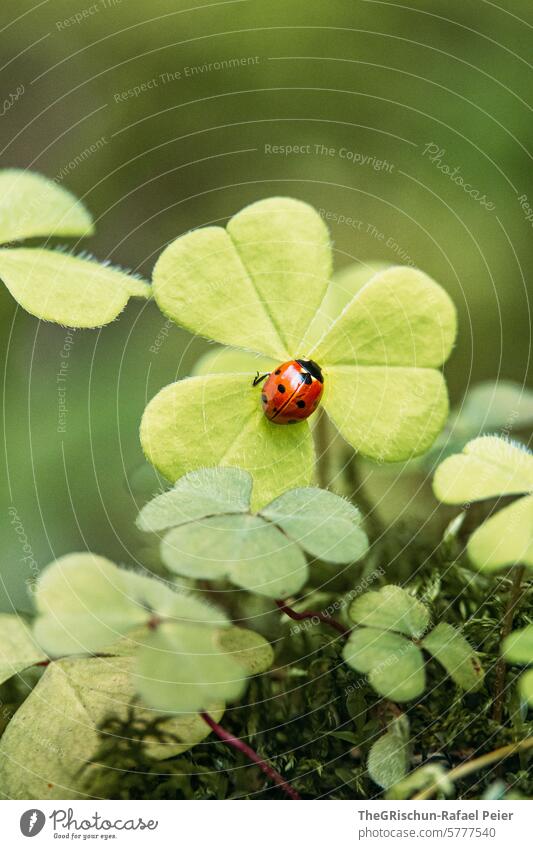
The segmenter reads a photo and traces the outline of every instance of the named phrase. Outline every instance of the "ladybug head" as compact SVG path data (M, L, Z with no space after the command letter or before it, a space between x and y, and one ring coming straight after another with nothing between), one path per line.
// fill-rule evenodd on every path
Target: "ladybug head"
M312 360L299 359L295 361L299 364L316 379L322 384L324 382L322 373L321 369L317 363Z

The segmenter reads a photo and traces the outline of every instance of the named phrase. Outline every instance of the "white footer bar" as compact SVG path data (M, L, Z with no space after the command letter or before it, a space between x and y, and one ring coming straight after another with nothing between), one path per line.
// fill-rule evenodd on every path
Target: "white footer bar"
M532 845L533 819L533 804L527 801L491 802L463 801L436 802L290 801L64 801L44 802L0 801L3 845L42 847L78 844L156 847L214 846L219 849L286 849L291 846L328 848L337 840L339 846L367 849L410 849L417 845L428 847L465 846L509 849L511 843L518 848Z

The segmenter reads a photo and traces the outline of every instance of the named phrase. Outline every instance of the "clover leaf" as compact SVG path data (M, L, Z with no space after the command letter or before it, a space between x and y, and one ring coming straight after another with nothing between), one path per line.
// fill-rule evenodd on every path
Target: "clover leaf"
M525 701L531 706L533 706L533 623L510 634L504 641L502 647L503 655L509 663L523 665L531 666L532 668L528 670L520 677L519 682L520 693Z
M461 454L450 456L438 468L434 478L433 487L436 497L447 504L459 504L505 496L523 496L498 512L482 524L471 536L468 543L468 553L471 561L479 569L489 573L519 563L533 570L533 455L524 446L496 436L485 436L467 443Z
M74 256L61 251L44 248L2 247L0 251L0 276L13 297L26 311L39 318L72 327L97 327L108 323L117 317L131 297L150 298L150 286L140 279L108 264L98 262L86 256ZM87 236L93 233L92 218L80 201L64 188L40 175L16 169L0 170L0 245L34 237Z
M160 308L171 320L193 332L229 346L259 353L275 364L294 358L313 358L323 370L325 387L322 404L344 438L364 455L390 462L426 452L443 426L448 410L446 387L438 368L449 355L456 333L455 309L445 292L425 274L410 267L394 267L379 271L362 287L354 286L355 294L335 316L330 316L332 286L338 287L338 282L330 284L331 252L327 228L317 212L305 203L289 198L270 198L248 206L231 219L226 228L207 227L179 237L162 253L153 272L153 294ZM257 389L251 386L255 370L253 358L241 373L203 374L167 386L147 405L141 425L141 440L147 458L171 481L200 466L238 466L251 472L254 482L252 505L257 509L289 488L308 485L312 478L314 453L308 420L286 427L273 424L263 414Z
M357 671L367 675L370 685L380 694L395 701L408 701L421 695L425 689L425 666L422 649L426 650L438 660L459 687L466 690L476 690L483 682L483 671L476 654L462 635L452 626L441 622L421 640L430 622L430 614L427 607L400 587L391 585L365 594L355 599L350 605L349 616L357 626L352 632L343 650L344 660Z
M170 712L194 712L207 709L211 703L238 699L244 690L247 676L268 668L272 660L272 650L258 634L250 637L239 629L232 629L225 614L201 600L171 588L159 580L119 568L109 560L89 553L69 554L49 565L39 578L35 594L37 614L34 631L37 641L52 656L72 654L93 654L113 646L123 636L130 635L135 647L136 664L133 676L135 687L149 707ZM229 642L224 642L221 632L227 630Z
M8 725L0 741L0 784L5 795L13 799L40 799L89 798L87 783L92 771L99 767L94 758L103 739L110 742L111 733L97 729L110 716L126 721L130 707L134 705L134 716L136 727L152 722L156 717L154 711L136 704L132 678L134 659L130 656L100 658L68 658L51 663ZM147 734L142 739L143 751L155 760L173 757L186 751L209 735L210 729L198 714L183 714L169 718L159 725L160 739ZM222 706L212 705L209 711L218 722L223 712Z
M161 557L168 569L176 574L197 579L227 578L237 586L263 596L283 599L298 592L307 582L308 567L304 552L331 563L344 563L358 561L367 551L368 539L361 527L362 518L358 510L347 501L331 492L312 487L289 490L256 513L251 512L252 479L249 473L241 469L218 467L191 472L178 480L173 488L156 497L141 510L137 520L138 527L143 531L166 532L161 539Z

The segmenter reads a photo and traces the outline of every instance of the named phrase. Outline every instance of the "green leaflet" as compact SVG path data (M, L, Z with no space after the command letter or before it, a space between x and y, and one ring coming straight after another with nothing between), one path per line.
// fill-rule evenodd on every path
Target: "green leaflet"
M482 685L484 677L484 673L477 655L468 642L457 629L446 623L440 623L422 640L422 646L440 662L454 681L465 691L474 691Z
M448 400L445 382L440 372L430 369L400 367L340 365L325 368L325 392L323 406L345 439L364 456L380 461L393 462L404 460L427 451L444 425L448 410Z
M429 611L427 607L400 587L395 585L387 585L376 591L366 592L351 603L349 610L349 616L356 624L376 628L395 631L418 639L425 631L429 622Z
M69 327L92 328L106 324L115 319L124 308L130 297L150 298L150 287L144 282L117 268L61 252L37 248L16 248L12 249L0 249L0 276L13 296L23 308L40 319L52 321Z
M395 266L376 274L354 297L339 316L324 337L310 353L319 363L329 366L355 364L361 366L414 367L438 367L447 359L454 343L456 334L456 315L454 305L443 289L422 272L409 267Z
M533 666L533 624L525 627L512 633L503 641L502 652L508 663L528 665ZM526 671L519 679L519 688L521 696L529 705L533 706L533 668Z
M91 236L94 230L92 218L81 202L63 187L39 174L17 169L0 170L0 244L41 236Z
M354 629L343 649L343 659L355 670L368 676L369 683L380 694L395 701L408 701L422 694L425 688L425 678L424 663L421 651L411 642L400 634L379 630L375 628L366 627Z
M153 276L154 295L161 310L175 321L193 332L223 343L264 353L280 361L289 358L289 352L297 347L322 300L329 279L331 260L328 231L319 215L307 204L288 198L271 198L248 206L231 219L227 228L211 227L191 232L179 238L166 249L157 262Z
M128 708L134 697L131 675L133 661L131 657L67 659L53 662L45 671L41 679L10 722L0 741L0 785L5 796L15 799L67 799L84 798L84 781L94 766L90 765L99 744L97 727L110 713L125 719ZM166 721L160 730L177 738L177 742L159 742L148 737L145 744L148 752L155 759L168 758L185 751L208 736L211 731L199 715L183 713ZM135 712L137 721L151 721L156 717L153 711L139 707ZM223 713L222 707L212 704L209 711L217 721Z
M270 644L261 636L253 631L238 627L232 627L224 629L218 629L215 635L215 644L233 658L245 671L248 676L260 674L271 668L274 658L274 653Z
M467 548L469 557L476 567L482 571L491 572L516 564L523 564L533 570L533 495L521 499L502 509L478 528L470 537Z
M516 664L533 665L533 624L525 627L510 634L503 642L502 651L507 661Z
M212 515L246 513L249 509L252 486L251 476L243 470L234 468L208 468L191 472L178 480L172 489L156 497L141 510L137 519L137 525L141 530L156 532Z
M533 488L533 455L520 445L495 436L484 436L469 442L460 454L448 458L437 469L434 479L433 486L436 497L446 503L457 504L504 495L523 494L530 492Z
M519 684L520 692L523 699L531 706L533 706L533 669L530 669L523 674L520 678Z
M36 643L28 626L18 615L0 614L0 684L18 673L31 666L47 659L47 657Z
M261 515L278 524L287 535L313 556L329 562L342 563L359 560L368 550L368 539L361 527L362 519L360 512L347 501L326 490L308 487L287 491L261 510Z
M147 405L141 424L141 441L147 458L167 478L174 481L191 470L218 465L243 468L252 474L254 481L252 507L256 509L264 505L288 488L308 485L312 474L313 448L311 435L307 421L290 427L271 424L261 411L257 392L252 390L248 376L230 375L211 375L187 379L166 387Z
M172 572L189 577L213 579L227 576L236 585L258 594L273 598L285 598L298 592L306 582L308 573L306 560L299 547L288 540L280 530L260 517L240 514L232 515L212 516L196 523L179 526L168 533L161 544L161 554L164 563Z
M245 690L246 676L245 669L234 656L225 653L217 641L215 629L194 625L163 624L145 638L142 650L138 654L136 670L133 676L134 685L145 703L159 711L175 713L207 710L212 702L230 702L239 699Z
M392 720L386 733L373 744L370 750L367 763L367 769L373 781L381 787L386 790L406 776L409 766L409 724L406 716Z

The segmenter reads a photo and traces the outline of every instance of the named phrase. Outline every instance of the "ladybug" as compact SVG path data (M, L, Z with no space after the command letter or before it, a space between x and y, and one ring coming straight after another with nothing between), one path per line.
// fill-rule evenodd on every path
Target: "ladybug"
M266 379L262 392L261 398L264 415L274 424L295 424L309 417L316 409L322 396L324 381L321 369L313 360L297 359L280 364L272 373L261 375L257 374L252 385L256 386Z

